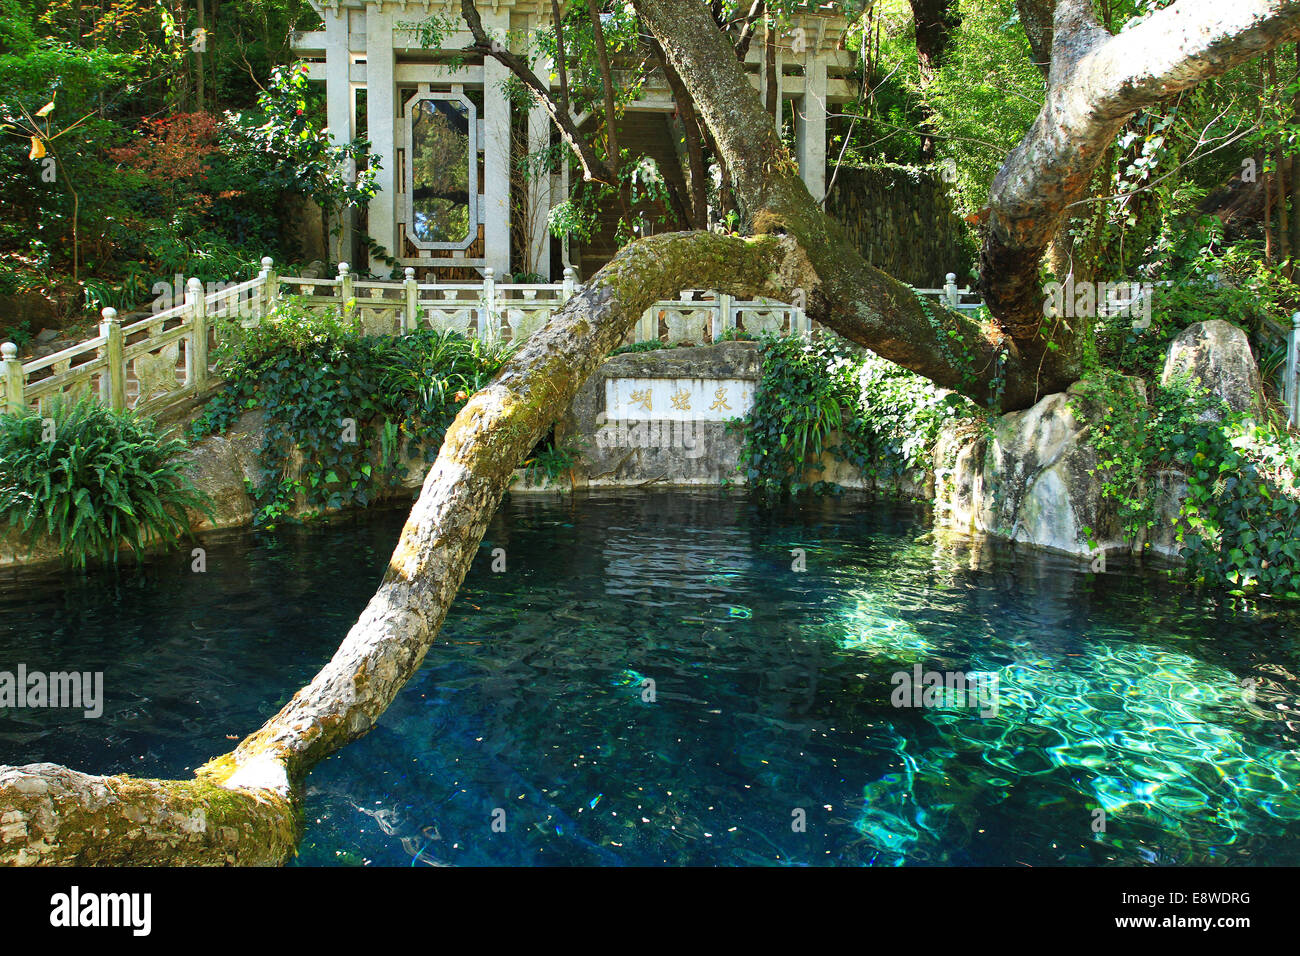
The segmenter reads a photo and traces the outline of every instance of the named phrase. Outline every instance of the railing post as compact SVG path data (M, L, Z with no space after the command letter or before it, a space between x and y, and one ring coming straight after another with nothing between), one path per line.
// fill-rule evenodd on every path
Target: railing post
M791 331L806 339L811 339L811 322L802 308L792 305Z
M734 299L731 295L717 294L717 310L713 319L712 341L717 342L722 341L727 329L731 327L734 303Z
M18 357L18 349L15 343L5 342L0 347L0 356L5 384L4 391L4 410L12 415L21 415L25 409L24 393L25 379L22 363Z
M658 330L659 310L657 301L643 314L637 325L636 342L644 342L658 340L659 336Z
M203 283L195 276L187 281L186 302L190 313L191 329L191 342L186 351L186 384L201 392L207 386L208 372L208 324Z
M957 309L960 303L960 294L956 282L956 273L948 273L945 278L944 295L944 299L948 307L952 309Z
M1293 315L1292 326L1288 340L1287 370L1284 394L1287 406L1289 423L1294 426L1300 423L1300 311Z
M576 274L575 269L571 266L565 266L563 272L563 285L561 293L561 300L567 303L576 292Z
M418 285L413 267L407 267L404 272L405 276L404 286L405 296L405 306L401 331L405 334L418 328Z
M125 377L124 340L116 310L110 307L102 310L102 321L100 325L100 334L107 338L102 353L107 362L107 371L108 393L105 397L110 407L116 411L123 411L126 406L126 388Z
M494 268L485 266L484 272L482 300L479 316L478 338L486 343L496 342L498 331L496 313Z
M340 286L340 317L345 317L347 308L347 303L354 298L353 289L353 278L350 272L350 268L348 262L339 262L338 267L338 274Z
M261 263L262 268L259 277L262 281L261 294L261 307L258 319L265 318L276 306L279 296L279 274L274 270L273 259L268 256L262 258Z

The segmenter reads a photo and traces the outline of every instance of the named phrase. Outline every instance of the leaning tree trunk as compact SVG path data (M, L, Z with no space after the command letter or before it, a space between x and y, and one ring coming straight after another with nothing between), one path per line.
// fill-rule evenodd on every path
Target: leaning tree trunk
M368 732L418 668L441 625L518 464L570 404L583 382L656 300L673 296L687 277L738 297L786 296L797 283L802 259L793 242L772 237L743 238L703 232L653 236L630 245L521 348L491 384L471 398L453 423L401 535L379 589L328 664L275 715L234 750L201 766L191 781L92 776L52 764L0 768L0 864L167 865L279 864L294 853L299 836L303 778L316 761Z

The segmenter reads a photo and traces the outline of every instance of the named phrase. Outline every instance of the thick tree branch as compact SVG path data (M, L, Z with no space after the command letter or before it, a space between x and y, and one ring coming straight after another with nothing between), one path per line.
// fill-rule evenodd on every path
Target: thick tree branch
M794 285L802 259L793 241L775 237L745 238L702 232L655 236L630 244L512 357L492 383L472 397L454 421L405 526L380 587L329 663L276 714L231 753L203 765L194 780L143 780L127 777L95 777L50 764L0 768L0 864L275 864L286 860L296 847L303 776L318 760L369 731L420 665L440 627L519 462L570 404L583 382L654 302L674 295L684 284L699 283L742 298L785 296Z
M1020 21L1029 43L1034 62L1046 78L1049 72L1052 47L1052 25L1055 5L1053 0L1016 0L1016 6Z
M1070 205L1084 196L1094 173L1125 121L1136 112L1280 44L1300 38L1300 0L1238 0L1210 3L1180 0L1132 29L1113 36L1098 23L1089 0L1059 0L1055 8L1047 98L1034 126L1001 167L990 190L989 231L980 255L981 288L988 306L1025 358L1042 353L1040 334L1043 312L1038 275L1039 263ZM1022 14L1035 5L1023 3Z
M960 25L960 16L957 11L955 0L909 0L913 14L921 84L923 90L932 84L947 55L952 39L952 33ZM924 162L933 162L935 151L934 125L927 119L920 124L919 131L921 135L921 157Z

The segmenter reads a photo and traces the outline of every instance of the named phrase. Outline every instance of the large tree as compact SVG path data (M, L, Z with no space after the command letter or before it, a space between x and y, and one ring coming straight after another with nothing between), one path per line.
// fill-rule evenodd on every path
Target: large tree
M727 38L700 0L635 0L635 7L693 99L735 181L749 235L682 233L651 237L628 245L469 402L453 424L400 537L380 588L326 667L266 724L187 781L96 777L48 764L0 769L0 863L278 863L296 847L304 776L323 756L368 732L421 662L441 624L517 464L571 402L581 384L654 301L686 285L705 285L734 295L805 296L809 314L842 334L938 382L987 399L1005 347L1004 407L1018 408L1070 380L1070 329L1041 334L1037 264L1064 211L1082 192L1117 128L1132 111L1300 34L1300 0L1235 0L1231 5L1181 0L1117 37L1100 28L1087 0L1059 0L1054 9L1049 90L1040 119L1005 164L994 185L982 265L984 287L998 323L987 329L955 315L932 316L906 287L867 265L809 195Z

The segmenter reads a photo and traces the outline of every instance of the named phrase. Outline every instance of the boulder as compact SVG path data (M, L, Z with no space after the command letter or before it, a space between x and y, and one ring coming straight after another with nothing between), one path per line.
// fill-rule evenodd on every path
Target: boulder
M971 533L984 533L1032 546L1082 556L1096 555L1097 550L1126 549L1114 507L1101 496L1100 479L1089 473L1097 466L1097 455L1085 438L1097 413L1075 386L1069 392L1048 395L1028 410L1007 414L996 420L991 434L983 431L961 434L949 425L936 447L936 509L943 524Z
M1242 329L1223 320L1210 320L1189 326L1174 339L1169 346L1161 380L1166 385L1178 374L1187 373L1225 401L1233 412L1245 412L1262 419L1265 408L1259 371L1246 334Z
M259 409L244 413L226 433L209 436L191 446L182 456L186 473L197 488L209 496L215 517L211 519L201 511L192 510L189 514L192 529L199 531L240 526L250 523L253 513L253 502L246 489L245 479L255 484L260 480L258 454L265 439L265 415Z

